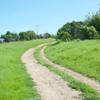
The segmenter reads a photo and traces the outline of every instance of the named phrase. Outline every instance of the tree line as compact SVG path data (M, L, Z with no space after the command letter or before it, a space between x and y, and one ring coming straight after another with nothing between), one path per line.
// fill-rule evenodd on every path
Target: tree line
M44 39L52 37L54 35L52 35L48 33L41 34L37 35L34 31L29 31L21 32L18 34L19 33L15 33L8 31L7 30L6 34L2 35L1 36L0 38L4 40L4 42L8 42L19 41L31 40L36 39L42 39L43 38Z
M34 32L35 31L29 31L21 32L19 33L20 34L11 32L9 31L5 33L7 34L1 35L0 39L2 39L6 42L17 41L22 41L36 39L44 39L52 37L57 39L58 40L68 41L76 39L84 40L89 39L100 39L100 11L99 11L94 14L90 15L83 21L75 21L69 22L64 25L59 29L58 30L57 34L56 35L52 35L48 33L40 34L39 35Z
M83 21L75 21L69 22L64 25L58 30L57 35L57 39L59 39L65 41L69 41L75 39L85 40L86 39L96 39L100 38L100 11L96 12L95 14L91 15L89 15L87 19Z

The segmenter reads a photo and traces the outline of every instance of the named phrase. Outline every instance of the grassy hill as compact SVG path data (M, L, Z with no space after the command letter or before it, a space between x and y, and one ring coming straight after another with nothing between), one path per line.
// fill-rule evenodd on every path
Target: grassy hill
M40 100L40 98L34 86L36 85L34 84L33 83L31 79L27 73L25 68L21 61L21 55L28 49L32 47L34 47L42 43L44 43L48 41L49 40L32 40L34 41L20 42L10 43L0 44L0 100Z
M58 43L49 46L45 51L45 54L46 52L48 58L52 60L54 62L62 65L66 67L81 73L89 77L94 78L99 81L100 81L100 40L87 40L85 41L79 41L67 42L63 42L56 44Z

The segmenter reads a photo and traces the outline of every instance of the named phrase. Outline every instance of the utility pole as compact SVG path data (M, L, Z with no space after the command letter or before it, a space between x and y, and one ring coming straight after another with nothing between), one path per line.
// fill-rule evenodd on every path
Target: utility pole
M38 36L39 29L39 25L35 25L36 29L36 32Z

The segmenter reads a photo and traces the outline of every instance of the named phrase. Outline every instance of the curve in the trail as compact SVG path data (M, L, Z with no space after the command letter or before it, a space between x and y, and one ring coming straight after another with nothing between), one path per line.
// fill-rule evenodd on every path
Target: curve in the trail
M45 50L47 46L44 45L41 50L41 54L44 60L49 64L63 71L68 73L68 74L72 76L76 79L91 86L93 88L97 90L97 92L100 92L100 84L96 81L89 78L81 74L70 69L64 67L58 64L56 64L51 61L47 58L45 52L44 54L44 50Z
M37 63L37 62L33 56L34 52L34 50L36 49L32 48L30 49L23 54L22 58L22 62L25 64L27 71L30 75L34 82L36 82L36 86L38 91L40 95L42 100L77 100L77 96L78 98L80 94L81 93L77 91L72 89L69 86L68 88L67 82L66 82L59 76L58 76L51 72L45 67ZM40 47L43 45L39 46Z

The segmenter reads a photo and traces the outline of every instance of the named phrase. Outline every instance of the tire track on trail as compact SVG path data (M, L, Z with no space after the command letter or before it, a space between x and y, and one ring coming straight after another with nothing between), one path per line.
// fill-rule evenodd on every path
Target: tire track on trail
M31 48L22 55L22 62L25 64L26 68L26 69L28 73L36 84L37 89L40 95L42 100L77 100L77 96L78 98L80 94L80 92L75 90L71 88L67 85L67 81L66 83L60 76L58 76L52 72L47 68L46 67L39 64L38 64L33 55L35 50L34 48ZM44 45L41 45L36 48L38 48Z
M44 52L44 50L45 50L47 46L45 46L45 45L41 47L41 55L42 57L46 62L54 67L55 67L62 71L66 72L73 77L81 82L82 82L89 85L96 90L98 91L96 92L100 92L100 86L99 82L96 81L84 76L81 74L70 69L64 67L58 64L56 64L49 60L46 56Z

